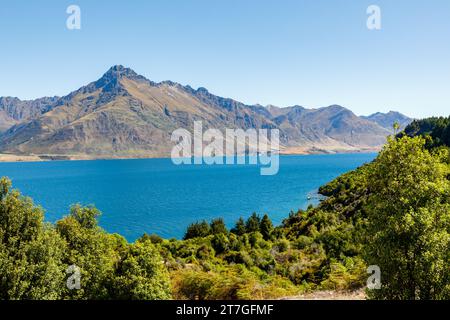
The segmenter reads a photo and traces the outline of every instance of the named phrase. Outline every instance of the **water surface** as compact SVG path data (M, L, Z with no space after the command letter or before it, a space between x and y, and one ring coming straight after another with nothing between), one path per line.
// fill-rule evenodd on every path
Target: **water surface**
M281 156L279 174L272 176L260 176L260 167L252 165L188 165L176 166L168 159L104 160L86 161L64 161L0 163L0 176L9 176L13 181L14 187L20 189L23 194L31 197L46 210L46 220L54 222L68 213L70 205L75 203L93 204L103 212L99 224L109 232L119 233L132 242L144 233L156 233L164 237L172 237L181 238L187 226L197 220L223 217L228 226L232 226L240 216L247 217L253 212L269 214L275 224L279 224L291 211L306 207L311 203L317 202L316 198L308 199L308 195L313 195L321 185L344 173L372 160L376 154L337 154L335 155L315 155Z

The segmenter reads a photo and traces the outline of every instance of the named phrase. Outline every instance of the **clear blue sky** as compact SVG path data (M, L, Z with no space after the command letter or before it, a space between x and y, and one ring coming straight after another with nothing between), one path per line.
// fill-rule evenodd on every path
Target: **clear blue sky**
M271 104L282 106L298 104L307 107L315 107L340 104L359 114L367 114L394 109L415 117L450 114L450 0L421 1L417 0L295 0L291 1L233 0L178 0L124 1L76 0L4 1L0 3L0 96L17 96L23 99L66 94L98 78L113 64L122 64L155 81L168 79L195 87L204 86L214 93L249 103ZM380 6L382 15L382 31L371 31L366 28L366 9L371 3ZM73 31L66 29L66 8L71 4L80 5L82 29Z

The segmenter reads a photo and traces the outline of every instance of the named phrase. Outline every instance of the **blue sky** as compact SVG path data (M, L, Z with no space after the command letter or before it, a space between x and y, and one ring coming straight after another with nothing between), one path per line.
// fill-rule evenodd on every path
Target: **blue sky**
M4 1L0 3L0 96L17 96L23 99L66 94L98 78L112 65L122 64L155 81L171 80L196 87L202 86L217 94L251 104L257 103L284 106L298 104L307 107L316 107L339 104L351 109L357 114L368 114L378 111L397 110L414 117L437 115L449 115L450 99L450 0L388 0L295 0L291 1L219 0L102 1L98 0L76 0ZM366 28L366 8L372 4L379 5L382 15L382 30L371 31ZM66 9L71 3L81 7L81 30L67 30L66 25Z

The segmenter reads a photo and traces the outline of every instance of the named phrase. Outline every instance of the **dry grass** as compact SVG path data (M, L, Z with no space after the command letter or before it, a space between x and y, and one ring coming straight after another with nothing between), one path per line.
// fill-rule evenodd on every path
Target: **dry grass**
M335 291L331 290L311 292L302 295L286 297L281 300L365 300L366 296L364 290L360 289L355 291Z

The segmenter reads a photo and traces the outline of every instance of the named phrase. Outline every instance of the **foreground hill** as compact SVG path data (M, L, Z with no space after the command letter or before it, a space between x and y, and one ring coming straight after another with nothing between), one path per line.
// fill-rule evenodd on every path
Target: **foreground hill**
M168 156L173 145L170 139L171 133L178 128L186 128L192 131L194 121L201 120L204 128L240 128L245 129L254 128L280 128L280 141L282 152L291 153L332 152L376 150L383 144L391 131L376 122L357 116L349 110L337 105L316 109L308 109L298 106L283 108L244 104L234 100L213 95L204 88L195 89L169 81L155 83L122 66L114 66L99 79L63 97L44 98L32 101L22 101L16 98L0 98L0 147L0 153L19 155L29 155L77 158L151 157ZM390 117L394 122L396 117Z

